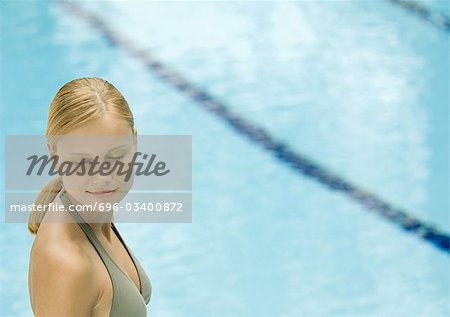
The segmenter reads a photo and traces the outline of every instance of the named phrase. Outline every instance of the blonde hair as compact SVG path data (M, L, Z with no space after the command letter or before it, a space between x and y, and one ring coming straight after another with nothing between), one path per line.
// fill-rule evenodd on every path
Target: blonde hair
M71 130L91 121L102 117L107 114L126 120L134 132L134 118L126 100L120 92L110 83L103 79L95 77L85 77L72 80L61 87L52 100L48 113L46 134L48 145L54 148L57 140L56 136L66 134ZM62 177L59 175L49 181L40 192L35 201L35 205L46 205L52 202L62 187ZM32 235L36 235L46 211L41 211L33 210L30 214L28 221L28 230Z

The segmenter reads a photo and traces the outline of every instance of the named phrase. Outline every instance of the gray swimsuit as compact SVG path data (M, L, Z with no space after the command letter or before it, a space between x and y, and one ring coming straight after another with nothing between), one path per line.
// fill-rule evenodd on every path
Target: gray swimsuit
M150 280L137 259L127 246L113 223L111 225L113 230L129 254L135 266L138 273L140 284L140 290L138 290L135 284L120 268L103 247L91 228L76 211L70 210L68 206L73 204L63 187L59 196L62 203L79 225L86 235L96 250L105 265L111 279L113 288L113 296L110 317L143 317L147 316L147 312L146 305L150 300L152 290L152 286Z

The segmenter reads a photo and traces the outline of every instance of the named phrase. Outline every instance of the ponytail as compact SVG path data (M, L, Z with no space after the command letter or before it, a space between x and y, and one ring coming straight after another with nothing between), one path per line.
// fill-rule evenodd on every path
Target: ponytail
M62 188L62 177L59 175L52 179L46 184L37 197L35 201L35 205L48 205L53 201L57 194ZM43 219L46 212L45 210L38 211L36 210L32 210L29 217L28 222L28 230L31 234L36 235L39 228L39 226Z

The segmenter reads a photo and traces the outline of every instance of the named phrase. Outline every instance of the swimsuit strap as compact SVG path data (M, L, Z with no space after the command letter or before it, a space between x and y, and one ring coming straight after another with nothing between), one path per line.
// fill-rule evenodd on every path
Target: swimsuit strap
M109 263L111 262L117 266L115 262L104 248L103 246L96 236L91 227L80 215L75 209L69 207L70 205L74 205L68 196L68 195L64 188L63 188L59 196L61 201L65 207L65 209L69 212L79 225L95 248L106 265L109 271Z
M113 223L111 223L111 227L117 235L129 254L130 254L138 272L141 290L138 290L134 282L118 265L110 255L104 248L91 227L72 206L75 205L70 199L68 194L63 187L59 196L65 208L72 216L76 221L94 247L106 267L112 283L113 295L109 317L123 317L125 316L146 317L146 304L149 302L151 294L151 284L146 274L140 267L139 263L128 249Z
M101 243L96 236L91 227L81 216L75 209L69 207L70 205L74 205L70 199L65 189L63 188L59 196L61 201L64 205L66 210L69 212L79 225L95 248L109 271L111 263L132 282L134 283L131 279L118 265L115 261L105 249ZM124 245L125 249L130 256L136 269L138 274L139 284L139 291L142 295L143 287L145 292L147 292L147 285L143 285L141 278L142 270L143 270L131 251L128 248L120 234L114 224L115 223L111 223L111 227L118 237L121 243Z

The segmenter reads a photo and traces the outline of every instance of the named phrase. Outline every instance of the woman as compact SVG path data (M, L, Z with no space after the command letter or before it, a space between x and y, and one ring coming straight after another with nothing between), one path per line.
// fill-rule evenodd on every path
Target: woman
M94 206L95 202L112 203L119 202L128 193L132 182L111 173L96 173L87 175L64 174L53 179L45 186L35 201L35 205L47 205L51 203L62 206L62 212L55 213L34 210L29 217L28 230L36 236L30 253L29 282L30 300L34 314L39 317L53 316L63 317L77 316L130 316L137 317L146 316L146 307L151 297L151 283L143 269L123 240L112 221L113 215L112 211L96 210L86 213L77 212L73 206L79 205ZM79 78L66 83L57 93L50 106L46 132L49 154L58 157L57 166L66 161L85 164L94 156L113 161L119 160L125 163L131 160L137 145L137 131L134 126L133 116L126 101L119 91L111 83L99 78ZM71 152L83 152L77 154Z

